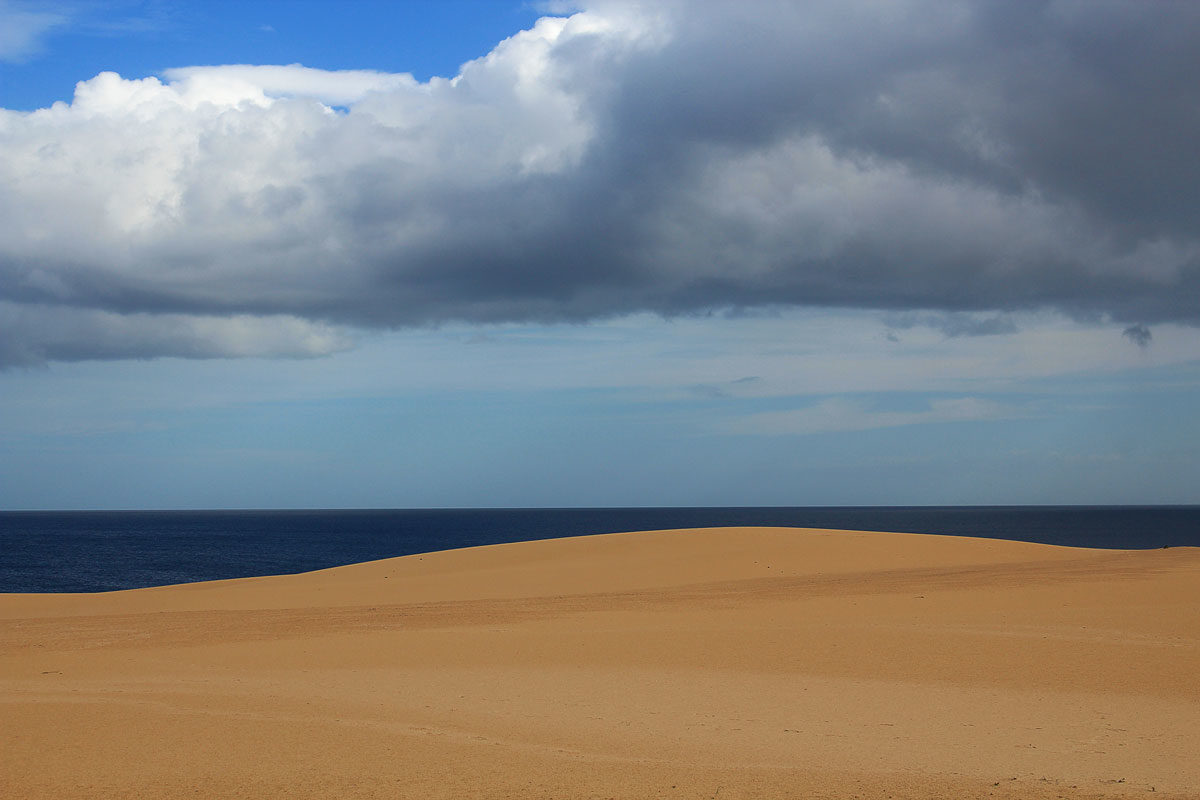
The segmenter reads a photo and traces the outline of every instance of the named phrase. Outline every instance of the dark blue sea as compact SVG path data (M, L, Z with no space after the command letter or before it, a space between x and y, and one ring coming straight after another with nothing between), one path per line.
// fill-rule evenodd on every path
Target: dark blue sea
M1168 546L1200 546L1200 506L1114 507L1006 507L704 508L391 510L0 512L0 592L93 592L237 577L293 573L388 557L463 547L568 536L652 529L754 525L837 528L972 536L1084 547L1141 549Z

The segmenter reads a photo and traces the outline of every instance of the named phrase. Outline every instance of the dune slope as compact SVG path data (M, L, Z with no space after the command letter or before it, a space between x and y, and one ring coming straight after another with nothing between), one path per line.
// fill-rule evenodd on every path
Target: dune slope
M614 534L431 553L309 573L89 595L0 595L0 796L28 798L123 797L419 797L640 798L644 797L983 798L1200 797L1200 549L1142 551L1086 550L953 537L787 529L742 528Z

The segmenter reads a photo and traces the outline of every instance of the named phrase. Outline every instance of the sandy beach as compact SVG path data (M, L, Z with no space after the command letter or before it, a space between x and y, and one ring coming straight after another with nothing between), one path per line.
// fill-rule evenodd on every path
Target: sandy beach
M763 528L629 533L494 546L406 557L308 573L88 595L0 595L0 796L7 798L137 797L588 798L985 798L1200 797L1200 548L1116 552L926 535Z

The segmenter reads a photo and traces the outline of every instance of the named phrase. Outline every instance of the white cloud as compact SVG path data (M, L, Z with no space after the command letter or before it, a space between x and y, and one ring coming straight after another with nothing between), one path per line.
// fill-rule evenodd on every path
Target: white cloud
M373 92L411 91L419 87L410 74L393 74L364 70L325 71L292 64L284 66L235 65L170 68L163 75L173 84L177 84L177 95L193 108L202 101L228 106L248 101L267 106L269 98L292 97L312 98L330 106L348 106L360 101Z
M745 416L728 424L725 429L728 433L774 435L802 435L820 433L856 431L913 425L955 422L973 422L1019 418L1027 415L1021 410L979 397L958 397L931 400L926 409L911 411L877 410L866 403L846 398L831 398L802 409L759 413Z
M43 8L32 10L31 6L6 0L0 0L0 61L20 61L38 52L41 48L41 40L52 29L65 24L68 20L68 16L59 10L48 11Z

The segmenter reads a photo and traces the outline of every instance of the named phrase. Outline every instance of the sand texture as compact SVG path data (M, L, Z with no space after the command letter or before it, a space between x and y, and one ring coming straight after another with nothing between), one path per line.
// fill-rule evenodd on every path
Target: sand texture
M864 798L1200 797L1200 548L1106 551L911 534L746 528L605 535L450 551L308 573L89 595L0 595L0 798Z

